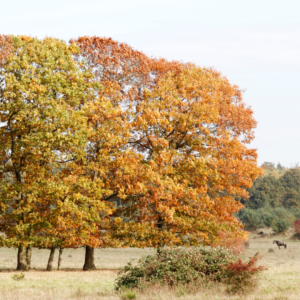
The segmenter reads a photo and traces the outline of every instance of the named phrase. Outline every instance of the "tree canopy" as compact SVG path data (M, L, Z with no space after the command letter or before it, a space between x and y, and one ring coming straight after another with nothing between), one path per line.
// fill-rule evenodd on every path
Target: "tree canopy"
M85 246L91 255L94 247L145 246L216 244L220 233L225 231L244 236L242 225L233 215L243 207L239 199L248 197L248 190L261 171L256 162L256 150L249 148L249 143L253 140L256 123L251 109L242 101L242 91L216 70L178 62L151 58L127 45L106 38L82 37L67 44L55 38L42 39L20 36L5 36L0 39L1 82L0 97L0 151L2 166L0 185L0 230L4 232L3 244L19 247L20 257L24 247L35 246L48 248ZM287 197L284 203L295 203L293 191ZM113 205L117 196L122 205ZM86 264L86 269L93 268L92 255L90 265Z

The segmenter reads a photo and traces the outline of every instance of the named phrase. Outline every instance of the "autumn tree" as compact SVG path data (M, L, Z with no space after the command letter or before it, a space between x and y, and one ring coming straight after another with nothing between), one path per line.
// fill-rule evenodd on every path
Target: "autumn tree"
M243 206L235 199L248 197L247 190L260 171L256 164L256 151L247 147L253 138L253 130L256 124L251 111L244 103L239 88L230 84L227 79L213 69L204 69L194 65L151 58L125 44L108 39L83 37L67 45L61 41L49 38L42 40L26 37L6 37L1 39L2 84L0 92L0 150L3 161L2 175L0 184L1 216L0 228L6 235L6 245L19 247L19 269L27 269L23 249L32 245L46 248L86 246L84 271L94 269L94 247L148 246L216 244L221 232L227 232L244 237L240 224L232 215ZM111 202L117 195L123 204L116 209Z
M256 164L256 152L245 145L252 140L255 124L251 109L247 108L242 101L240 90L235 86L230 85L228 80L213 70L187 65L177 73L169 72L158 81L157 87L150 91L145 90L144 99L136 105L136 118L132 123L135 130L129 142L135 150L145 153L145 162L155 175L147 179L147 193L136 201L135 208L140 211L137 218L138 222L154 220L162 230L168 232L162 244L180 244L186 242L191 244L204 243L211 243L218 231L239 231L240 226L233 217L233 213L241 209L239 202L235 201L235 197L247 197L246 188L252 186L252 181L259 173L259 169Z
M124 139L117 146L112 165L106 169L106 186L122 199L123 206L118 208L115 215L131 221L125 222L115 219L115 235L131 246L153 246L210 243L217 237L219 231L231 231L240 232L241 226L232 215L242 207L240 203L235 201L236 197L247 197L247 189L260 172L256 162L256 151L247 147L253 138L253 130L256 124L251 111L242 100L242 95L238 87L231 85L226 78L214 70L200 68L191 64L185 64L158 59L152 59L126 45L109 39L93 37L84 37L74 41L81 49L81 57L91 66L96 79L105 86L113 87L113 93L104 94L120 113L119 120L123 121Z
M66 247L76 247L86 243L97 247L100 243L98 237L98 226L101 222L100 218L110 214L111 209L102 203L103 184L98 180L91 180L83 167L86 159L86 148L89 131L86 118L83 113L85 102L94 98L97 90L100 86L89 81L93 76L88 71L84 72L73 59L73 55L80 50L74 45L67 46L63 41L51 38L39 39L21 36L17 37L12 36L10 47L12 51L3 61L1 68L0 111L0 151L3 161L11 163L3 165L0 186L0 195L1 231L6 234L6 245L18 247L18 270L27 270L25 250L27 246L51 247L55 246ZM13 176L11 181L6 180L7 174Z

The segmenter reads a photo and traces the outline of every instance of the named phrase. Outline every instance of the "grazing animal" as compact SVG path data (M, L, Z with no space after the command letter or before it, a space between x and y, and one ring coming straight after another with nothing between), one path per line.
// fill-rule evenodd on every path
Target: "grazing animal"
M281 242L276 240L275 241L274 239L273 244L277 244L277 245L279 248L280 250L280 246L284 246L282 247L287 248L287 244Z

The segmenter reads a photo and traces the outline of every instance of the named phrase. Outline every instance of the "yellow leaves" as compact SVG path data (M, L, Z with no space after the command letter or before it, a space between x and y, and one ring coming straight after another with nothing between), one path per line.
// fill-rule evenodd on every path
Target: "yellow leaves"
M24 36L22 35L18 37L23 41L30 42L31 42L33 38L29 36Z
M31 91L34 92L38 93L42 93L46 92L46 90L45 86L35 84L31 86ZM30 95L28 91L27 93L29 95Z
M80 51L79 47L74 43L73 43L69 45L69 49L72 53L73 54L78 54Z
M96 179L96 185L89 177L83 180L82 176L85 170L79 165L85 162L85 150L88 134L86 119L79 107L86 99L96 94L74 61L71 52L66 52L67 46L59 40L48 38L41 40L33 38L13 37L13 45L20 50L6 60L2 73L7 83L0 92L6 101L0 102L0 122L6 121L6 127L0 127L0 154L4 155L11 149L9 155L19 173L14 175L14 182L8 186L12 191L8 193L6 181L0 181L0 199L12 208L11 199L17 198L11 194L21 191L22 199L16 202L18 209L14 208L10 214L2 213L6 221L5 225L2 229L6 232L30 236L35 234L33 228L31 233L27 231L34 222L43 222L48 221L51 227L44 227L43 223L36 229L38 234L54 235L62 239L68 240L69 245L83 242L97 231L96 224L99 220L99 213L109 215L113 213L113 208L102 203L103 189L103 182ZM13 218L20 223L24 215L27 223L20 232L9 219ZM38 213L40 221L29 218L34 212ZM79 231L82 227L90 228L81 230L86 237L80 236ZM81 220L79 224L75 215ZM63 67L57 68L58 63ZM9 117L11 124L7 123Z
M167 131L170 132L172 132L174 129L175 128L171 125L167 127Z

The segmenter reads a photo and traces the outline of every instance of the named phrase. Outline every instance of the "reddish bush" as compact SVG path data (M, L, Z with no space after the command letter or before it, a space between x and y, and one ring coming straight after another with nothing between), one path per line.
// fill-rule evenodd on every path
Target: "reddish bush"
M249 258L249 262L244 262L240 259L235 262L229 264L224 267L224 275L225 281L228 286L227 291L231 293L242 292L246 292L254 289L257 285L257 274L262 271L266 269L264 266L256 266L257 261L261 258L257 252L254 257Z
M246 272L253 273L264 270L265 268L262 266L260 266L256 267L255 265L258 259L255 257L251 257L247 263L243 262L240 258L237 262L229 264L226 268L227 272L232 274L233 275L234 275Z
M294 228L296 232L300 234L300 219L297 219L294 223Z

